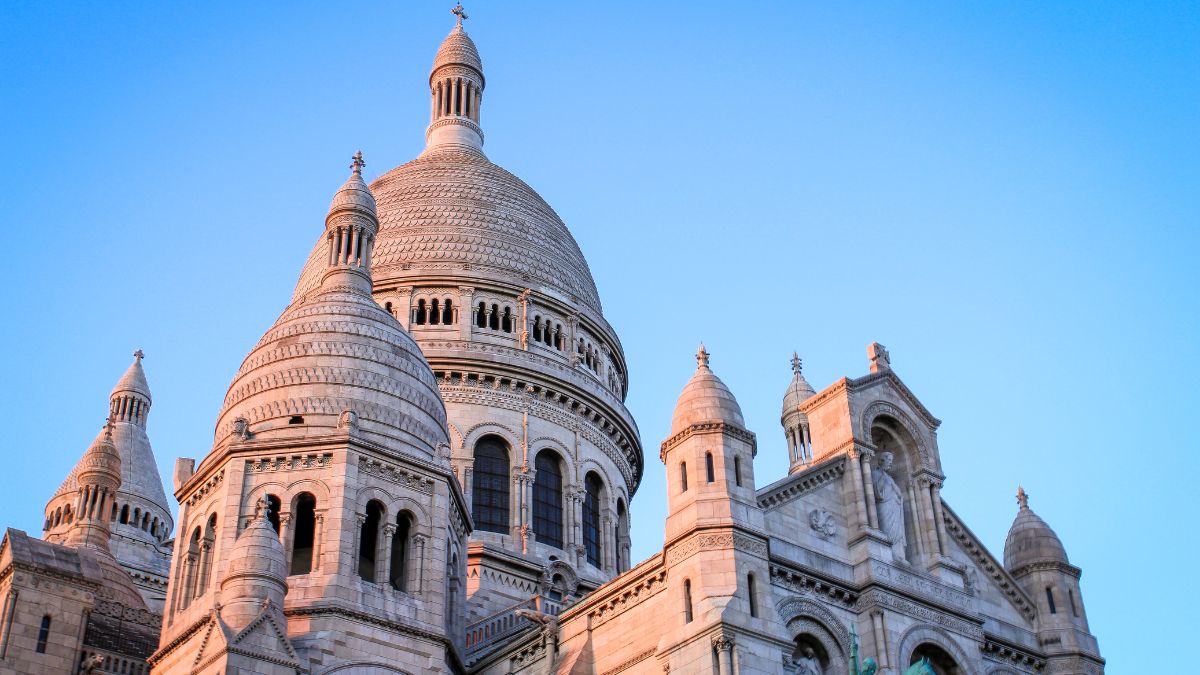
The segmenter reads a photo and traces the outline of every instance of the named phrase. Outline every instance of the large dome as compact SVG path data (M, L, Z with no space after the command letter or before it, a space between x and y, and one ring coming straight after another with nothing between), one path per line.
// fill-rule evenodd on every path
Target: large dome
M575 299L600 315L601 305L592 276L580 248L558 215L530 186L474 149L446 144L434 147L415 159L381 176L370 185L379 208L380 228L372 255L374 278L391 280L409 276L427 276L432 269L472 277L511 280L514 284L551 292L568 301ZM316 286L324 263L317 250L306 265L296 291L304 294Z

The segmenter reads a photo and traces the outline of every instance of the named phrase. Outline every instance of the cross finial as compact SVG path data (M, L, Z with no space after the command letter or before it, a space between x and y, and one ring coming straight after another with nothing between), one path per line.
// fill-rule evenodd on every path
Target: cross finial
M1028 496L1023 487L1019 485L1016 498L1020 508L1024 509L1028 509Z
M362 155L361 150L355 152L355 154L352 159L352 163L350 166L352 169L353 174L361 176L361 170L366 165Z
M133 355L137 361L141 361L144 357L144 353L140 348L133 353Z
M452 11L452 14L456 15L457 19L457 28L461 29L464 20L469 18L460 1Z
M703 343L700 343L696 356L698 367L708 367L710 355L707 351Z
M798 356L797 352L793 352L791 363L794 374L800 375L802 371L802 360Z
M111 441L112 432L114 427L114 419L110 416L105 418L105 438Z

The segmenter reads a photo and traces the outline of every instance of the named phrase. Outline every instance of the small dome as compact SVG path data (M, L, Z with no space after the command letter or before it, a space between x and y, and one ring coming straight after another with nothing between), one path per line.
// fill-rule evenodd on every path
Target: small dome
M134 353L135 360L115 386L110 396L116 396L121 393L132 393L140 396L149 401L151 396L148 384L141 362L144 355L140 349Z
M1068 563L1068 558L1062 542L1048 524L1033 512L1028 506L1028 496L1021 487L1018 492L1019 511L1009 531L1004 548L1004 564L1006 569L1012 571L1029 564L1051 562Z
M122 459L113 442L111 426L106 428L85 453L78 466L78 477L81 482L94 482L95 478L107 478L109 482L119 485L121 479Z
M91 548L81 552L92 557L102 570L103 582L97 594L103 600L119 602L126 608L139 609L147 609L144 599L133 584L129 572L122 568L112 555L106 550L98 550Z
M698 368L683 389L677 401L671 427L671 435L678 433L695 424L706 422L725 422L744 428L744 419L739 405L730 390L708 367L709 355L702 343L697 354Z
M438 49L431 72L431 80L433 72L444 66L453 65L460 65L470 67L477 71L482 79L483 69L481 58L475 44L459 23L444 40Z
M794 375L784 395L782 409L784 416L794 410L802 403L817 393L802 375L802 363L797 354L793 353L792 364Z
M351 166L353 170L351 175L335 194L330 204L329 217L342 210L358 210L373 218L377 218L377 206L373 195L363 180L361 174L361 169L364 165L361 151L354 156L354 161Z
M229 565L222 583L223 590L234 578L241 576L265 577L282 583L286 582L287 573L284 550L278 535L267 518L265 509L260 509L251 522L238 536L228 556Z

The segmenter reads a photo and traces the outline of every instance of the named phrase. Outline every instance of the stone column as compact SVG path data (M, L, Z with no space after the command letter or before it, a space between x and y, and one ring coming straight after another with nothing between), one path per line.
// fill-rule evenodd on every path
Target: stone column
M876 497L873 485L873 473L871 461L875 452L868 450L863 450L861 454L862 469L864 476L864 487L865 491L869 525L876 530L880 528L877 510Z
M713 636L711 640L712 646L716 649L718 657L718 669L719 675L733 675L732 666L732 658L733 640L723 635Z
M475 288L467 286L458 286L460 310L460 340L469 340L474 326L474 296ZM461 311L463 307L466 311Z
M519 348L527 351L530 333L530 301L531 289L526 288L518 295L520 329L518 332L518 338Z
M577 350L577 334L579 318L578 312L568 317L567 321L568 323L567 329L568 333L567 343L569 363L572 367L577 366L580 361L580 356Z
M205 538L201 544L200 558L198 566L199 570L198 579L195 589L194 597L199 598L204 594L210 577L209 563L211 559L211 542Z
M931 484L931 498L936 525L935 532L937 534L939 542L939 549L942 555L947 555L948 544L942 502L940 498L940 484L935 482Z
M473 462L463 467L463 494L468 512L473 512Z
M393 523L388 523L383 526L382 551L377 554L376 558L378 563L375 572L376 583L383 584L387 584L390 580L391 553L392 549L392 541L397 529L397 525Z
M280 511L279 518L280 526L279 535L281 544L284 550L285 564L290 574L290 566L292 557L293 545L293 539L292 516L290 511Z
M812 461L813 457L813 451L811 443L811 438L810 431L807 424L801 424L800 433L801 433L802 447L801 452L805 462Z
M884 615L882 611L877 610L871 613L872 626L875 638L875 648L877 661L880 668L886 669L889 667L888 648L886 637L886 628L884 622Z
M849 477L851 484L851 493L855 506L855 521L860 532L868 526L867 514L865 507L865 498L863 492L863 477L856 449L852 448L847 454L847 460L850 465Z
M352 563L351 567L353 575L358 576L360 572L360 564L361 540L363 528L367 518L366 513L355 513L356 526L354 536L354 544L352 550L350 551Z
M314 515L314 540L311 564L311 568L312 572L316 572L320 569L323 535L323 531L324 511L317 511Z
M930 556L940 554L940 548L937 536L935 520L930 495L930 479L926 477L918 478L919 486L917 490L921 513L922 528L927 539L927 550Z
M411 564L408 573L409 583L407 587L409 593L415 595L420 594L424 584L424 571L426 564L425 553L427 537L421 534L416 534L411 537L412 545L412 551L410 555Z

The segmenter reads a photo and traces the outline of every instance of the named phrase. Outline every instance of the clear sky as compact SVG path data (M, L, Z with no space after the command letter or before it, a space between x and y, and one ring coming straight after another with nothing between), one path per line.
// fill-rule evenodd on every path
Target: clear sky
M760 440L755 472L760 487L785 475L786 451L778 413L795 349L816 389L867 371L866 344L888 345L896 371L939 419L946 500L999 557L1021 482L1080 567L1088 616L1113 673L1151 672L1177 666L1178 631L1195 624L1197 539L1197 387L1188 374L1200 354L1200 204L1200 7L1193 3L900 3L896 5L690 2L471 3L467 27L483 54L488 86L482 113L489 157L527 180L560 212L588 258L609 319L623 339L630 370L629 406L640 425L648 468L633 504L635 561L661 547L665 501L658 449L701 339ZM282 310L354 149L364 150L368 180L419 154L428 114L426 79L437 45L453 24L448 1L413 3L4 3L0 8L0 220L4 236L0 402L7 414L0 510L2 524L40 533L41 508L101 426L109 391L140 346L154 396L150 433L166 483L176 456L203 456L226 388L242 358Z

